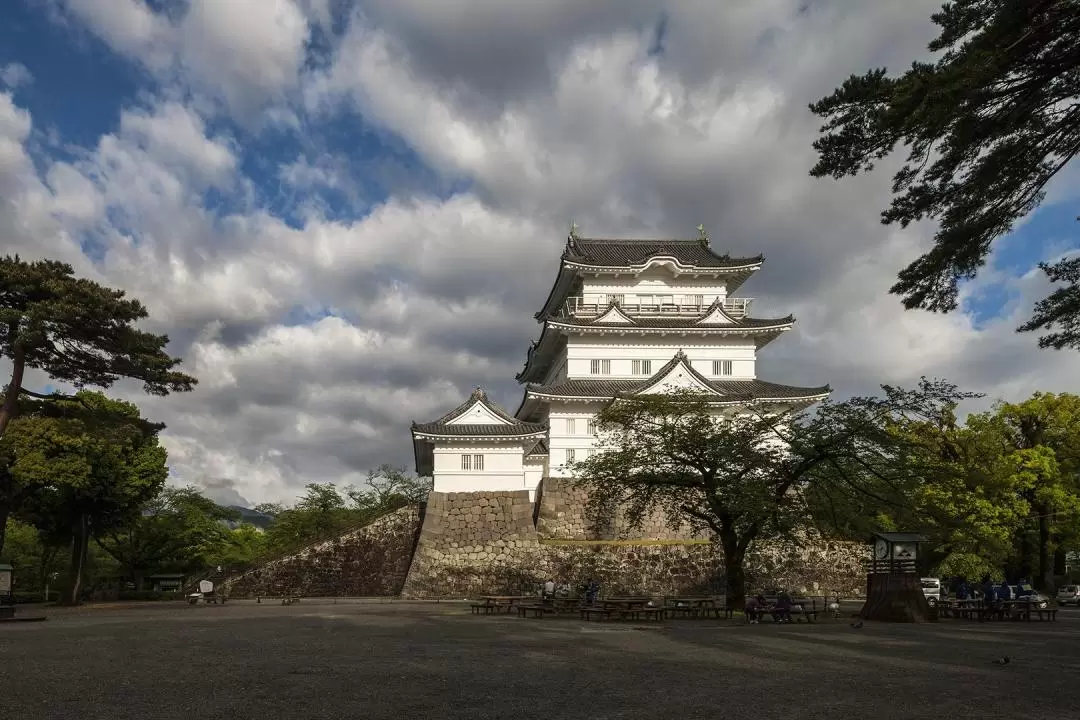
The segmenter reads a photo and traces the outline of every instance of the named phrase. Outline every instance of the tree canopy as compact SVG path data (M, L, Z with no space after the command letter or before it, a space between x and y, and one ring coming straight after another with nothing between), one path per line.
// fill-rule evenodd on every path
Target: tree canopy
M924 381L916 391L885 387L883 397L854 398L842 403L825 402L812 415L766 405L718 411L709 397L687 391L622 398L610 403L598 416L600 452L572 466L578 484L589 490L588 512L595 523L602 523L616 505L623 506L632 525L655 509L711 532L723 549L730 607L740 607L745 593L744 561L751 546L761 538L778 538L808 527L812 516L807 495L815 493L842 498L869 497L886 506L901 503L900 488L909 475L924 476L933 469L927 458L912 452L908 438L890 431L892 421L934 418L969 396L948 384Z
M0 517L14 512L31 521L53 543L73 542L70 601L75 602L90 537L129 521L149 499L159 492L167 478L166 451L158 444L157 435L162 426L145 421L134 405L83 389L73 399L52 399L38 403L35 409L12 422L11 431L0 440L6 459L0 490Z
M133 324L147 316L147 311L138 300L126 297L125 293L76 276L71 265L49 260L26 262L16 256L2 256L0 260L0 354L12 360L12 372L0 410L0 438L4 435L10 421L18 412L20 398L26 396L44 399L48 397L23 387L26 368L40 369L54 380L81 388L88 386L108 388L120 378L140 379L146 392L156 395L191 390L197 382L194 378L175 369L180 360L165 353L168 337L139 330Z
M811 111L826 120L814 145L820 156L810 174L838 178L870 171L901 143L908 148L907 161L894 177L892 205L882 213L883 223L906 225L927 218L939 221L933 248L902 271L891 291L902 296L905 307L947 312L957 308L959 282L974 277L985 262L994 240L1011 231L1016 222L1042 203L1048 183L1080 152L1080 16L1076 0L957 0L947 3L931 18L941 31L928 50L940 54L935 62L915 62L903 75L891 77L884 68L849 77L834 93L810 105ZM1053 330L1039 340L1043 348L1080 348L1080 258L1040 264L1050 281L1065 284L1037 305L1033 316L1020 331Z

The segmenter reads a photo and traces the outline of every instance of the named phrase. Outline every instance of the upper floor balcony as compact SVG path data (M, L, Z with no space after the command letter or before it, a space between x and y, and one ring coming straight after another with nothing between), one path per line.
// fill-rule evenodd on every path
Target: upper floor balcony
M700 295L653 295L649 296L633 295L588 295L584 297L571 297L566 300L564 310L567 315L578 317L589 317L598 315L604 311L613 300L618 301L622 310L631 315L644 316L698 316L705 312L715 299ZM733 318L741 318L749 316L753 297L725 298L722 304L724 311Z

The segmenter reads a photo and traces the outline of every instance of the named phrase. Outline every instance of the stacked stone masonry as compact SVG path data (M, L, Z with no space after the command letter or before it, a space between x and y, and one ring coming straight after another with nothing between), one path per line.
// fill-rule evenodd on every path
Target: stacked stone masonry
M410 507L335 541L315 546L229 581L230 594L237 596L300 594L312 596L401 595L414 598L475 597L479 595L530 592L547 579L576 586L594 577L608 594L724 593L723 561L719 547L687 527L673 529L660 513L647 519L639 531L629 527L622 513L616 513L603 529L593 528L586 518L584 493L568 484L545 480L532 503L527 492L431 493L422 515ZM798 542L761 544L745 563L751 590L778 587L833 594L861 593L866 581L861 567L867 550L864 545L805 538Z
M291 595L314 596L391 596L400 594L404 585L420 528L421 518L420 507L408 506L387 515L360 529L349 532L336 539L312 545L295 554L271 561L258 568L227 580L223 583L230 597L271 597Z

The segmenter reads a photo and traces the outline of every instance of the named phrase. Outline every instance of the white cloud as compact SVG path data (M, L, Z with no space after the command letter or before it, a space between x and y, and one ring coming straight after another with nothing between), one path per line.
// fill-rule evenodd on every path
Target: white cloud
M778 0L718 6L687 0L668 4L664 53L649 55L662 4L644 1L480 3L375 0L350 16L330 2L193 2L169 18L140 3L67 0L67 8L117 51L143 63L164 85L159 99L125 107L117 128L73 160L31 163L32 118L0 93L0 230L14 251L72 261L82 274L130 290L149 305L153 329L168 332L201 384L192 394L159 399L122 385L150 416L168 423L166 440L174 476L251 500L286 499L312 480L355 481L374 464L409 461L408 420L435 417L481 383L512 409L520 399L513 378L538 327L531 316L546 296L568 221L576 219L585 233L688 236L703 221L717 250L768 256L765 268L745 286L760 314L796 312L801 324L762 352L762 378L811 385L831 382L840 395L873 391L879 382L912 383L922 374L947 377L995 397L1020 398L1036 389L1078 390L1074 354L1039 351L1033 337L1012 332L1046 288L1038 273L1016 278L987 274L967 294L1001 281L1014 298L1004 316L978 325L970 316L907 312L887 290L898 271L927 246L932 227L881 227L877 214L889 202L889 170L839 183L809 178L817 121L805 108L849 75L883 63L900 68L923 52L939 0L898 3ZM370 208L361 191L369 169L322 151L322 138L357 120L355 113L408 144L424 163L469 188L445 199L409 187ZM246 123L260 109L259 127L289 128L307 141L298 156L258 177L244 175L245 130L224 130L209 96ZM349 17L330 63L315 71L302 70L312 28L327 30ZM281 183L304 213L298 227L255 200L268 182ZM321 216L320 192L345 192L364 211ZM232 196L228 211L206 202L209 189ZM81 251L85 240L93 240L95 263Z
M249 119L266 105L278 103L297 86L309 35L309 27L305 15L293 0L189 0L176 12L156 11L140 0L60 0L70 13L117 52L134 58L165 82L178 78L194 89L224 102L235 115Z
M13 62L0 67L0 83L12 89L16 89L23 86L33 83L34 77L27 67L17 62Z

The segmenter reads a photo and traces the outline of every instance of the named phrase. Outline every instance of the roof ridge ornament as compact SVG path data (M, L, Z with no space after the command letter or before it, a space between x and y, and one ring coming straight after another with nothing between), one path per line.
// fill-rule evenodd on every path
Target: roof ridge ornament
M482 400L486 401L487 397L485 392L481 386L477 386L474 390L471 395L471 400Z
M710 244L709 238L705 228L703 224L699 224L697 227L698 233L698 240L701 245L706 248L709 248Z
M578 233L579 225L575 222L571 220L567 241L568 248L573 249L576 247L576 241L581 238Z

